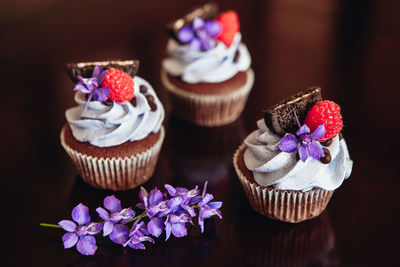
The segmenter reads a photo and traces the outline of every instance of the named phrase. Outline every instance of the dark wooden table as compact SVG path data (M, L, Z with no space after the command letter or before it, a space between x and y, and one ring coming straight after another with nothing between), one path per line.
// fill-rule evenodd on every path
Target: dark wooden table
M400 175L399 168L400 92L399 88L400 37L399 2L373 0L341 1L272 0L266 1L219 1L223 10L231 8L237 10L241 19L241 29L253 59L256 81L244 114L233 124L218 128L204 128L193 126L172 115L159 78L160 62L165 54L166 35L162 25L203 1L97 1L93 0L77 1L17 1L5 0L0 4L1 132L0 138L1 158L0 198L1 202L1 266L159 266L399 266L399 204ZM161 237L145 251L125 249L104 240L98 241L99 249L94 257L83 257L73 250L64 250L61 241L63 231L39 228L39 221L55 222L70 216L71 209L81 201L94 210L110 192L94 189L83 183L60 144L58 133L65 122L64 111L74 105L72 86L64 68L66 62L134 57L141 59L140 75L151 82L168 110L165 123L167 134L154 177L144 186L148 189L168 183L181 186L192 186L208 180L215 199L223 201L223 220L209 219L203 235L195 225L184 239L172 238L166 242ZM246 135L254 129L263 109L300 90L316 84L322 86L324 96L341 104L346 125L344 132L354 163L353 174L335 193L325 212L316 219L294 225L272 221L254 212L247 202L232 166L232 154ZM127 206L136 203L138 189L114 193Z

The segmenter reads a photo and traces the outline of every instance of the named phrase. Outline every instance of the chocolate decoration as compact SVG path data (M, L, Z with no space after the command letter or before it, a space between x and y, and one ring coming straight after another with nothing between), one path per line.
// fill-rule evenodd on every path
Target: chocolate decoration
M157 104L156 106L155 102L149 102L149 103L151 110L152 111L156 111L157 109Z
M296 110L297 115L301 124L304 121L308 111L316 104L322 100L321 91L321 87L310 87L305 93L301 92L295 95L264 111L264 119L267 126L275 133L283 137L285 133L295 133L299 128L294 115L293 111Z
M343 138L343 136L342 132L339 132L339 140L342 140Z
M328 149L327 148L323 148L323 149L325 156L320 158L321 163L326 164L330 163L331 161L331 155Z
M145 96L147 100L149 103L154 102L154 97L151 95L147 95Z
M147 93L147 89L148 91L147 86L143 85L140 85L140 89L139 87L140 91L140 93L144 94Z
M104 68L115 68L123 71L127 73L133 77L137 74L139 67L139 60L133 59L135 60L114 60L108 61L92 62L70 63L66 64L67 71L72 81L76 83L78 80L77 76L81 76L85 78L91 77L93 70L96 65L100 65Z
M180 42L177 36L178 36L179 31L183 26L187 25L191 25L193 21L196 17L199 17L206 21L211 20L216 18L218 14L218 6L215 2L210 2L200 7L195 8L190 12L183 17L176 20L166 25L166 28L170 36L180 43Z
M137 105L137 100L135 96L131 101L131 103L135 108Z
M321 142L321 146L322 145L326 147L328 147L332 144L333 140L332 138L329 139L324 142Z

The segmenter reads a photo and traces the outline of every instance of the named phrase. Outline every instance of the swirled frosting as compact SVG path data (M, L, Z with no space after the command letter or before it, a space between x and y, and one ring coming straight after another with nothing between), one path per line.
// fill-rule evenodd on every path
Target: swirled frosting
M297 150L291 153L281 152L278 147L281 138L268 129L263 119L257 122L258 129L250 134L244 141L247 147L244 154L244 162L246 166L252 173L257 184L264 186L273 186L277 189L284 190L298 190L307 191L315 187L327 190L333 190L339 187L350 175L352 170L353 162L350 158L346 143L344 139L340 140L338 136L334 137L332 143L328 148L332 158L330 163L324 164L310 156L305 162L296 159Z
M149 134L158 132L164 118L164 109L150 84L142 78L136 76L133 78L136 103L135 107L129 100L122 103L114 102L109 106L101 102L91 101L88 105L86 112L83 111L86 103L86 95L78 91L75 95L75 100L78 106L70 108L66 112L66 118L70 125L74 138L81 142L88 142L93 145L99 147L109 147L119 145L128 141L135 141L143 139ZM153 95L157 109L152 111L145 95ZM141 93L139 89L141 85L147 86L147 91L145 94Z
M190 45L182 45L171 38L168 42L167 47L167 52L169 57L163 60L162 65L167 73L175 77L180 76L183 81L190 84L204 82L215 83L224 81L231 78L241 71L245 71L250 67L251 59L248 49L241 41L241 34L237 33L234 38L232 45L228 47L221 42L217 42L217 45L213 48L207 51L190 51ZM235 54L238 50L238 57L235 61Z

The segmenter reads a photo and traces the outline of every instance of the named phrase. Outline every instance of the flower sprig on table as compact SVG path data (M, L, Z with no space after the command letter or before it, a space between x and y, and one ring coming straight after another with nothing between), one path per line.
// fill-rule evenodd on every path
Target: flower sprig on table
M141 187L139 195L140 202L135 206L144 211L138 216L132 207L122 208L121 203L115 196L107 196L102 203L104 207L99 207L95 210L103 221L97 222L91 222L88 208L80 202L72 211L72 220L63 220L55 224L40 223L43 227L61 228L68 232L63 235L62 239L65 249L71 248L76 245L78 252L84 255L94 255L97 249L96 240L94 236L103 232L103 236L109 236L112 242L135 249L145 249L144 241L155 243L152 237L159 237L165 230L166 236L165 241L169 239L171 234L177 237L182 237L187 235L186 223L193 223L192 218L197 216L196 210L199 210L198 217L198 223L203 233L204 229L204 220L215 215L222 219L221 210L222 202L210 202L213 198L212 194L206 193L207 183L206 181L201 196L198 186L190 190L186 188L180 187L175 188L168 184L164 186L169 193L163 193L156 187L148 193L145 188ZM131 223L133 223L129 229L128 225Z

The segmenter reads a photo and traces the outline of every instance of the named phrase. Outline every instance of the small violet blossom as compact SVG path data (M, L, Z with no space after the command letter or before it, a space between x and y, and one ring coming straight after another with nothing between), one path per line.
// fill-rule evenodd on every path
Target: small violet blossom
M217 215L221 220L222 218L221 211L219 210L222 206L222 202L209 202L214 198L212 194L206 193L207 185L208 182L205 182L202 194L202 200L197 204L200 210L199 209L198 223L201 229L201 232L204 232L204 219L207 219L215 215Z
M95 235L101 232L103 225L100 223L90 222L90 218L89 211L88 207L80 203L72 211L72 217L73 221L69 220L63 220L58 223L67 233L63 235L62 239L65 249L70 248L76 245L77 250L84 255L94 255L97 249L96 242L95 238L91 235Z
M290 153L297 149L300 158L304 163L310 155L313 159L319 159L325 156L325 154L321 145L317 140L321 138L325 135L326 131L324 124L319 125L314 132L310 134L310 128L305 124L301 126L297 116L296 111L294 113L299 129L296 133L297 137L293 134L286 134L281 140L278 146L281 151L285 152Z
M126 222L130 220L135 216L135 212L130 208L121 209L121 202L116 197L112 195L113 196L107 196L104 200L103 205L107 210L101 207L97 207L96 211L103 220L104 220L103 235L106 236L112 233L115 224L122 222Z
M142 186L139 195L141 202L136 206L145 210L146 213L150 220L147 225L147 229L150 234L158 238L162 233L164 229L164 221L162 218L170 212L170 210L168 207L168 200L164 199L165 197L156 186L149 194Z
M212 20L205 22L201 17L196 17L193 21L191 26L188 25L181 28L178 34L178 40L184 44L190 44L190 51L207 51L216 46L216 41L213 39L220 33L222 28L220 24L216 20Z
M86 112L88 104L92 98L96 101L105 102L108 98L111 91L107 88L98 88L102 83L104 79L108 72L108 70L103 70L103 67L99 65L96 65L93 70L91 78L84 78L78 75L77 77L79 81L75 84L74 91L81 91L82 93L89 94L85 108Z
M175 213L180 211L181 210L188 212L191 217L197 216L194 210L191 206L201 201L200 191L197 185L194 189L190 190L186 188L179 187L175 188L168 184L167 183L164 187L173 198L168 201L168 205L171 211L171 212Z
M182 211L180 211L176 213L170 213L167 217L165 224L166 235L166 239L164 240L168 240L171 234L171 232L174 236L179 238L187 235L186 223L189 222L193 224L192 220L190 215L181 210Z
M99 234L103 231L103 236L109 236L111 241L124 247L128 246L134 249L146 249L144 242L154 243L153 239L150 235L157 237L161 235L165 228L166 240L172 235L179 238L187 235L188 231L186 227L186 223L190 223L193 225L192 217L196 216L195 209L199 208L198 221L202 233L204 230L204 220L214 215L222 219L221 210L222 202L210 202L213 198L212 194L206 193L207 183L206 182L201 196L198 186L190 190L186 188L164 185L168 192L164 194L156 187L148 193L144 188L141 188L139 196L141 202L135 206L144 210L141 214L135 217L135 213L131 207L122 209L121 205L121 201L112 195L105 198L103 202L103 207L98 207L96 210L102 222L91 222L88 208L82 204L77 205L72 211L72 220L61 220L58 225L43 223L41 225L46 227L61 228L67 231L62 238L64 248L66 249L76 246L77 251L84 255L94 255L97 249L96 241L93 236ZM127 227L129 223L133 223L131 228Z
M129 237L125 243L123 245L124 247L129 246L134 249L145 249L145 246L141 243L146 241L149 242L154 243L154 241L151 237L147 236L145 236L149 234L146 228L146 224L142 221L138 220L132 225L132 229L129 233Z

